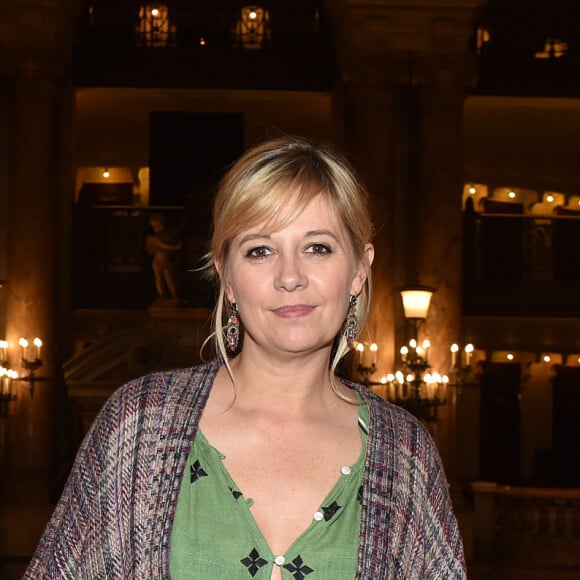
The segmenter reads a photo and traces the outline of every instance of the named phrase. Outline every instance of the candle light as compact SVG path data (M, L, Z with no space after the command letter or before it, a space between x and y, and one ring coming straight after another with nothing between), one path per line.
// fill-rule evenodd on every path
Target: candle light
M369 348L372 353L372 364L376 365L377 361L377 356L378 346L376 343L372 343Z
M404 362L407 360L407 356L409 351L408 347L404 346L402 348L401 346L400 352L403 363Z
M428 354L430 346L430 341L427 339L426 338L423 342L423 349L425 354L424 355L425 361L429 360L428 359Z
M28 340L22 337L19 339L19 343L21 350L21 358L25 360L27 360L29 344Z
M358 353L358 361L362 366L363 360L363 356L365 348L363 343L358 343L356 347L356 349Z
M1 362L5 362L7 360L7 356L8 342L5 340L1 340L0 343L0 360Z
M35 348L34 353L34 358L36 359L40 359L41 357L41 348L43 344L41 339L37 337L35 337L33 341L33 344Z
M4 396L8 394L8 382L9 378L7 374L8 370L3 367L0 367L0 394Z
M452 367L456 367L457 361L457 353L459 349L458 345L456 344L452 344L450 350L451 350L452 362L451 360Z
M13 380L17 379L17 374L15 371L6 369L4 367L0 367L0 394L3 396L12 397L13 391Z
M470 343L465 346L465 348L466 366L470 366L471 359L474 349L474 345Z

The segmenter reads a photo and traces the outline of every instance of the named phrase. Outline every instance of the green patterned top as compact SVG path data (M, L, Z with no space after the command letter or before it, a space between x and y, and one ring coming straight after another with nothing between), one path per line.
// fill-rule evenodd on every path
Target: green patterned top
M360 411L362 450L354 465L342 467L336 483L313 516L311 524L294 542L285 554L273 554L257 525L250 510L253 500L243 495L223 464L224 455L210 445L200 430L197 434L188 459L178 499L170 545L170 570L172 579L227 580L270 580L273 566L279 566L283 580L312 580L321 579L344 580L354 578L356 572L361 513L361 489L364 466L368 413L367 405L361 404Z

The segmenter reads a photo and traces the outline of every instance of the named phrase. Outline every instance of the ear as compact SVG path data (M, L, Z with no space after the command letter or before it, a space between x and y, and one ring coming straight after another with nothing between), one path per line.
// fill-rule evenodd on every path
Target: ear
M231 285L228 281L225 270L221 262L216 261L214 264L219 278L220 284L224 290L224 294L226 298L230 303L236 303L235 295L233 289Z
M366 243L364 249L362 259L358 261L357 267L352 281L350 294L357 296L362 290L366 281L374 259L374 247L372 243Z

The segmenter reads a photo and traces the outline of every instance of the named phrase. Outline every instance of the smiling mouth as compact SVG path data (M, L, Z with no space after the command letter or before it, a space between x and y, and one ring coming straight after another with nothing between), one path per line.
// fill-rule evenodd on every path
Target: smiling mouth
M276 315L282 318L286 318L291 319L299 318L305 316L311 312L314 308L310 306L304 305L293 305L291 306L285 306L272 310Z

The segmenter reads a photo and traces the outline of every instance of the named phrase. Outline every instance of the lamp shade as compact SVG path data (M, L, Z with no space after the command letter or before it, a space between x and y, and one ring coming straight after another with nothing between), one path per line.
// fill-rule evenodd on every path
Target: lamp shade
M435 289L427 286L408 286L401 289L400 292L402 298L405 317L409 319L426 319L431 299Z

